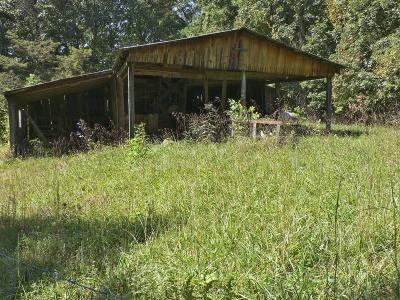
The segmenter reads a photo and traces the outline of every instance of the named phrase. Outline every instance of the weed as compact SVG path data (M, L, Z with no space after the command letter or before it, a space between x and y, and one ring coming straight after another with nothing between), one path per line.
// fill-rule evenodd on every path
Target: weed
M157 144L148 146L152 154L127 165L127 157L131 155L130 146L102 148L69 156L19 159L6 159L0 166L0 248L25 262L53 270L99 290L109 290L128 299L325 299L336 295L337 299L396 299L398 281L398 198L400 187L400 134L398 130L386 127L372 127L366 135L363 126L337 126L332 135L325 135L322 126L316 125L297 139L296 146L284 143L277 147L262 140L230 139L224 143L192 143L177 140L166 147ZM0 298L29 300L46 299L98 299L92 293L0 259ZM338 204L338 183L342 179Z
M142 123L140 124L135 126L134 133L134 137L128 141L129 152L129 156L134 159L142 158L146 156L149 152L149 147L148 138L145 131L145 125L146 124Z

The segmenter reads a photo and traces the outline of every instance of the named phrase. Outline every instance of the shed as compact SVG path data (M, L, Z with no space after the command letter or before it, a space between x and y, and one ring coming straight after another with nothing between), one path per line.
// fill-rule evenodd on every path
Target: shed
M245 28L241 28L187 38L122 48L118 50L118 56L112 70L104 71L40 84L11 91L5 93L9 105L10 137L11 146L16 149L27 140L37 138L45 140L70 135L80 118L92 125L98 123L104 125L111 121L117 126L128 131L131 138L134 124L145 122L150 133L162 128L173 126L172 111L194 112L211 99L218 97L224 107L228 98L245 100L252 99L264 114L269 114L280 105L279 88L281 82L300 81L326 78L326 129L331 130L332 108L332 77L343 69L342 65L294 48Z

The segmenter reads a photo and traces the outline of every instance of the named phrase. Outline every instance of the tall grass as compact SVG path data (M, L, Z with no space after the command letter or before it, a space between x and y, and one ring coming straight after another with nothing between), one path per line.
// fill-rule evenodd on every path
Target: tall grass
M177 142L166 146L153 145L149 155L142 159L132 160L127 147L113 148L59 158L10 159L0 164L0 247L27 263L56 270L83 283L102 289L108 289L129 299L195 299L307 299L348 298L383 299L398 297L398 275L395 262L399 254L397 233L398 215L394 210L399 205L400 185L400 132L389 128L375 127L366 134L349 136L337 135L316 135L300 138L296 142L278 145L274 142L237 139L222 144ZM20 264L12 264L0 258L0 298L35 299L97 299L92 293L61 281L55 281L47 275ZM340 196L337 191L341 180Z

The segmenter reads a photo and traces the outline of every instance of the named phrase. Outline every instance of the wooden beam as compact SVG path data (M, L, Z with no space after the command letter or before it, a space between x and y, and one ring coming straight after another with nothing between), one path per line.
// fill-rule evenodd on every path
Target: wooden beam
M242 71L241 86L241 95L240 100L242 101L246 101L246 96L247 98L246 91L246 75L245 71Z
M326 129L327 131L331 131L332 129L332 77L327 77L326 82Z
M280 82L275 82L276 99L277 105L280 110L281 106L283 106L283 104L281 100L281 86ZM278 107L274 107L275 110Z
M178 93L180 92L181 84L183 83L183 79L180 80L174 83L169 82L168 84L168 88L163 91L160 96L160 100L162 103L162 101L173 93Z
M126 61L117 72L116 74L117 76L118 77L123 79L126 78L127 74L128 67L128 63Z
M114 125L114 126L118 127L118 102L117 83L117 78L115 77L113 77L111 81L111 99L112 117L112 121Z
M18 111L12 99L8 99L8 109L9 117L10 137L10 143L11 151L15 152L16 148L17 139L18 121Z
M203 82L204 88L204 97L203 102L205 103L209 103L207 102L211 99L209 99L209 89L208 80L206 77Z
M124 88L124 80L118 77L117 78L117 126L121 129L125 129L125 108L124 101L125 103Z
M25 149L23 149L23 145L22 143L27 137L27 128L26 119L24 114L23 111L26 107L18 107L18 118L17 137L16 145L17 147L17 152L21 154L22 154Z
M133 138L134 134L135 116L135 107L134 86L134 65L133 63L129 63L128 68L128 117L129 121L128 124L128 128L129 138Z
M33 129L41 141L45 144L49 143L48 142L46 138L38 126L29 113L27 109L22 110L27 117L27 118L31 124L33 128Z
M222 82L222 89L221 94L222 92L221 99L221 105L224 110L226 108L227 96L227 81L225 78Z
M185 80L183 88L183 98L182 96L183 100L182 99L183 103L182 102L183 106L182 109L185 114L187 110L187 96L188 92L187 94L188 89L187 87L187 83Z
M76 94L78 106L78 111L79 119L84 119L83 105L82 101L83 102L82 92L80 92Z

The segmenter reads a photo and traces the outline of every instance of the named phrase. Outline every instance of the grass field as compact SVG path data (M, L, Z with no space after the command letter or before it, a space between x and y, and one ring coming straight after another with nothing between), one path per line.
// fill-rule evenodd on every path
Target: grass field
M347 137L341 130L335 135L310 135L279 145L271 141L234 140L220 144L195 144L179 142L164 146L154 144L148 157L133 161L129 157L127 147L111 148L59 158L3 159L0 163L0 250L18 258L19 263L0 258L0 299L100 299L99 295L62 280L57 280L30 265L58 271L62 275L101 290L109 290L128 299L370 299L396 299L399 294L400 264L399 235L396 230L400 217L400 182L400 130L374 126L367 135L362 127L340 127L353 133Z

